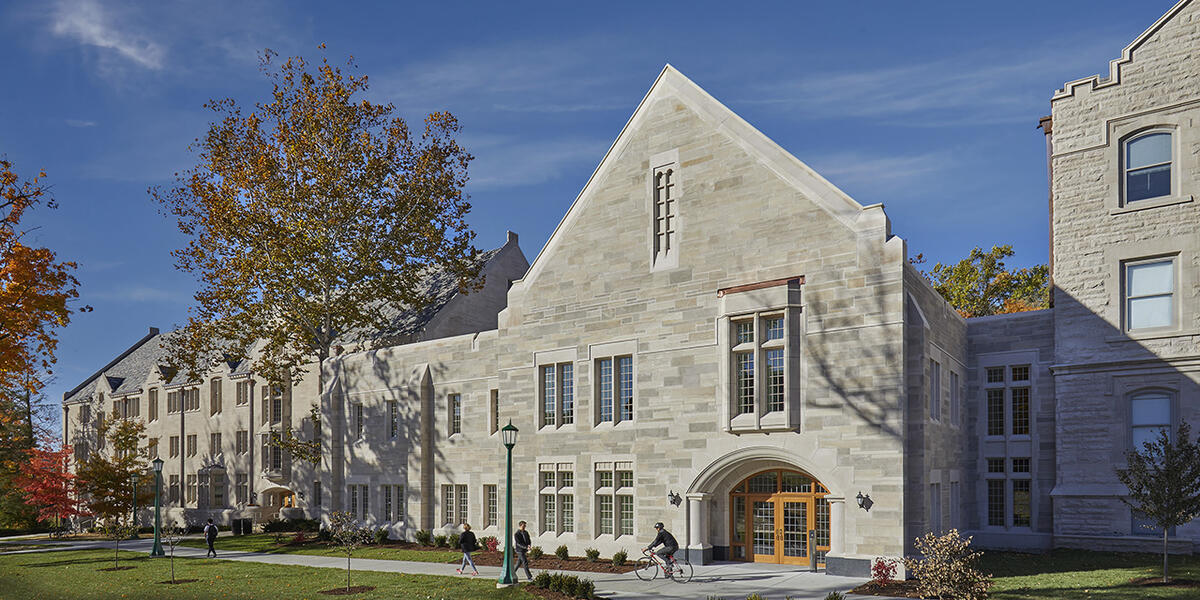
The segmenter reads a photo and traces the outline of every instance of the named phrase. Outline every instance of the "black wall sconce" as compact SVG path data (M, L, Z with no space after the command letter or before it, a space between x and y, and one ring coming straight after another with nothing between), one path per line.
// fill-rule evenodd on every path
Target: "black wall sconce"
M668 494L668 499L671 504L675 506L679 506L682 502L682 497L677 493L671 490Z
M856 495L856 500L859 507L869 512L869 511L873 505L873 501L871 499L869 495L864 495L861 491Z

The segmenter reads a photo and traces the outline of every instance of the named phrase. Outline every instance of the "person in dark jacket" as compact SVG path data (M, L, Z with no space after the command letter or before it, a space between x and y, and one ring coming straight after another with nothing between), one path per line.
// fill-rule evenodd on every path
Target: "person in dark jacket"
M467 567L468 563L473 571L472 575L479 575L478 570L470 554L478 549L478 546L475 534L471 530L471 526L464 522L463 527L464 530L459 539L460 548L463 553L462 566L456 571L462 574Z
M679 548L677 540L670 532L666 530L662 522L658 522L654 526L657 531L657 534L653 542L646 548L642 551L647 551L661 544L663 548L655 552L663 561L669 573L675 563L674 554Z
M208 548L206 556L215 558L216 554L214 546L218 531L218 527L213 523L213 519L209 518L203 530L204 535Z
M517 562L513 569L514 582L517 581L516 571L523 567L528 580L534 579L529 568L529 563L527 554L532 544L530 535L526 530L526 521L520 521L518 524L518 531L514 533L514 546L517 556Z

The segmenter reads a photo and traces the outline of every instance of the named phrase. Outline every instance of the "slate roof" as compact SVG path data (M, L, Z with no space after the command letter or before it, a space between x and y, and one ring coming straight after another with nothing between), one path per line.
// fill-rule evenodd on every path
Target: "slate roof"
M157 329L151 329L151 333L135 344L122 355L86 380L84 384L64 394L63 402L68 403L88 398L95 390L100 376L106 377L114 395L118 395L138 391L156 367L161 363L164 352L161 346L162 339L165 334L160 334Z

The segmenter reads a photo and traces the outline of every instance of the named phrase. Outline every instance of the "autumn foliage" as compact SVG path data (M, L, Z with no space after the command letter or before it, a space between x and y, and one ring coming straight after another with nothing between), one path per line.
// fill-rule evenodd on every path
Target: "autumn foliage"
M976 317L1043 309L1049 307L1050 294L1048 266L1042 265L1010 270L1006 266L1004 260L1013 256L1014 252L1011 245L997 245L987 252L976 246L966 258L954 264L935 264L931 271L923 274L946 301L964 317ZM919 258L913 264L919 264Z
M37 518L42 521L62 524L62 520L82 514L79 510L77 500L76 477L68 468L72 455L72 448L68 446L60 446L57 450L34 447L27 451L28 461L23 467L16 481L16 485L25 498L27 504L38 509Z

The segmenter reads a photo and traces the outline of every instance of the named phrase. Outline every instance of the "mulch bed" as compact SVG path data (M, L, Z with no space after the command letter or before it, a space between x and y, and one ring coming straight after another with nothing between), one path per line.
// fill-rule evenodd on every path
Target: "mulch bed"
M540 571L576 571L602 573L626 573L634 571L636 566L633 562L627 562L621 566L614 566L610 560L599 560L595 562L588 562L585 558L573 557L563 560L552 554L547 554L538 559L530 559L530 569ZM482 551L473 554L473 559L477 565L496 566L501 566L503 562L503 552L494 552Z
M861 585L851 590L853 594L910 598L922 598L917 589L917 582L914 580L897 580L884 585L880 585L872 581Z
M160 584L172 585L176 585L190 583L198 581L198 579L178 579L172 582L170 580L158 582Z
M1153 577L1148 577L1131 580L1129 584L1145 587L1159 587L1182 588L1200 588L1200 581L1188 579L1179 579L1173 578L1167 583L1163 583L1160 575Z
M97 569L99 571L109 572L116 571L120 571L134 569L137 567L131 566L119 566L117 567L113 567Z
M318 592L324 595L352 595L371 591L377 588L373 586L353 586L348 588L342 587Z

